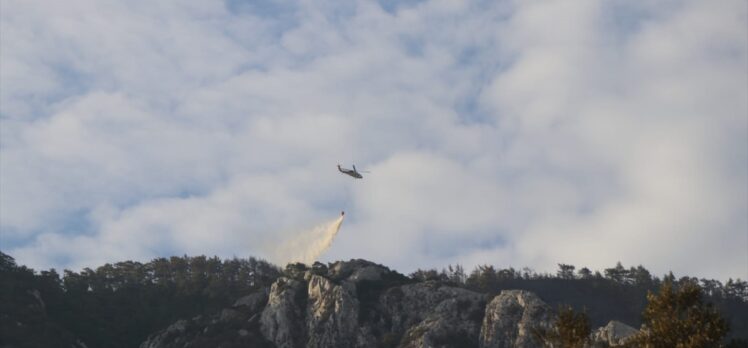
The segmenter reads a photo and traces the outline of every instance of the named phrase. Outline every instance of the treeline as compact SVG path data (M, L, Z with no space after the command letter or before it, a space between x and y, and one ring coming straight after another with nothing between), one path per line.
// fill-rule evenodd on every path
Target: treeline
M647 297L648 302L642 314L643 324L639 331L625 338L619 345L625 347L690 347L699 348L714 347L735 348L748 347L748 340L736 338L724 339L730 327L717 309L705 302L702 288L695 282L682 282L677 286L666 278L657 292L648 292ZM531 329L532 334L546 345L553 347L584 348L598 345L593 342L588 318L585 312L576 312L568 306L562 306L557 311L558 315L550 328L538 327Z
M136 347L151 333L165 327L179 319L217 311L232 304L236 299L259 288L268 287L280 274L280 270L272 264L254 258L222 260L216 257L208 258L204 256L159 258L147 263L128 261L104 265L94 269L86 268L79 272L65 270L62 276L54 269L37 272L24 266L18 266L12 257L0 251L0 300L2 313L16 313L14 317L0 316L4 339L12 341L12 333L24 334L23 326L36 326L36 332L47 332L49 338L37 346L68 346L53 340L69 340L72 335L93 347Z
M653 275L643 266L625 268L620 262L613 267L598 271L592 271L585 267L578 269L572 265L560 263L556 274L544 273L537 273L530 269L499 268L489 265L477 266L468 273L461 265L451 265L441 270L434 269L418 270L408 275L413 279L419 281L437 281L463 287L478 292L494 294L502 290L517 289L532 291L553 307L569 305L576 310L586 312L593 327L601 327L614 318L637 328L642 322L642 312L647 304L647 293L657 292L665 282L677 287L694 285L700 288L706 302L713 304L722 314L731 328L728 336L748 339L748 281L730 279L724 284L717 280L688 277L676 278L671 272L661 278Z
M592 271L585 266L576 271L575 265L563 264L558 264L559 269L556 274L544 273L537 273L527 267L520 270L512 268L501 269L490 265L481 265L476 267L467 275L462 265L449 266L440 271L436 269L418 270L409 275L412 279L421 281L434 280L456 283L479 292L489 292L500 290L504 283L515 281L562 280L586 280L605 281L619 285L649 289L657 288L665 281L698 284L705 295L717 299L726 299L748 301L748 281L730 279L724 284L718 280L692 277L684 277L677 279L671 272L661 279L653 275L645 268L641 266L625 268L619 261L615 267L603 269L603 274L599 271Z
M177 320L214 313L230 305L238 298L259 289L268 287L281 275L293 271L293 267L283 271L276 266L256 258L223 260L206 256L158 258L146 263L131 261L106 264L95 269L86 268L79 272L64 270L61 275L54 269L38 272L16 263L11 256L0 252L0 345L20 346L69 347L79 339L91 347L137 347L149 334L166 327ZM577 270L573 265L560 264L557 274L539 274L529 269L499 268L485 264L467 272L460 265L450 266L439 271L435 269L419 270L397 281L436 281L492 295L506 289L521 289L534 292L552 306L567 304L578 310L586 310L593 328L604 325L612 318L636 327L641 324L641 314L647 303L647 293L657 291L666 280L675 284L698 284L707 301L715 304L731 327L730 334L748 339L748 284L741 280L730 280L723 285L719 281L684 277L676 280L672 273L660 279L641 266L626 268L620 264L597 273L585 268ZM364 302L368 298L365 293L360 296Z
M246 259L237 258L222 260L217 257L208 258L205 256L185 257L157 258L145 264L133 261L127 261L103 265L94 270L85 267L80 273L65 270L60 285L65 291L72 292L112 293L130 288L146 287L172 289L177 296L187 296L200 295L210 299L226 298L235 293L245 293L275 280L280 274L279 268L271 264L253 257ZM60 279L53 268L49 271L42 271L39 275Z

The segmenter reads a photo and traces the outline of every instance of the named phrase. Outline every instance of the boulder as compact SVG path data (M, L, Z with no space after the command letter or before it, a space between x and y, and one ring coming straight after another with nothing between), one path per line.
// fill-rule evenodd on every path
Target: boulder
M480 294L472 291L460 288L445 286L433 281L407 285L390 288L383 294L380 300L380 304L384 313L390 323L390 330L396 332L403 332L412 326L418 324L436 309L439 304L448 299L456 299L470 302L481 301L485 301L485 295Z
M553 326L554 315L551 309L536 295L530 292L521 290L505 290L491 300L486 308L479 338L479 348L539 348L544 346L535 336L534 330L548 330Z
M481 295L476 294L446 299L441 302L419 323L408 330L401 341L400 347L424 348L429 347L477 347L483 312L485 305L485 298Z
M638 330L628 325L618 321L612 320L607 325L596 330L590 335L590 338L594 347L609 347L622 346L631 338L639 332Z

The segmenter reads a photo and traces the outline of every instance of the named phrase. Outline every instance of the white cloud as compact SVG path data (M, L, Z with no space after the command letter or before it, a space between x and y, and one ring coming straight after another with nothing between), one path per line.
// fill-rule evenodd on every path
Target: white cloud
M338 6L333 3L299 1L271 9L246 9L214 3L167 2L151 4L67 2L63 7L7 0L1 15L0 113L2 117L0 160L0 212L3 249L32 267L85 267L128 258L141 259L170 254L264 255L286 236L325 221L344 209L349 214L326 259L366 257L407 271L459 262L469 266L482 263L552 270L559 261L603 269L620 260L626 265L642 263L653 271L712 277L748 277L748 158L746 5L739 1L653 5L583 1L558 3L510 2L475 4L446 1L426 1L387 12L371 1ZM334 172L336 162L355 163L373 172L356 183Z

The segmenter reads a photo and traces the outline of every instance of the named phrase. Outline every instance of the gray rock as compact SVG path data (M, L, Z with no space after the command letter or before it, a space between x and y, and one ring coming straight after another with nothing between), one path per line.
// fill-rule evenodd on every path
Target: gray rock
M483 295L475 294L460 294L464 296L446 299L437 305L432 312L428 314L424 320L409 329L405 334L401 342L400 347L424 348L429 347L472 347L477 346L485 300Z
M307 326L310 335L306 347L354 347L358 330L358 316L359 306L354 288L334 284L329 280L318 275L312 275L309 282L308 289Z
M380 275L385 272L389 272L389 269L385 267L366 260L358 259L353 259L348 261L339 261L331 264L328 270L328 278L337 281L347 279L360 270L366 268L379 269ZM372 275L375 270L368 270L363 272Z
M167 341L176 336L183 336L189 323L185 320L178 320L178 321L169 326L168 328L156 334L152 335L144 342L138 347L143 348L159 348L167 346Z
M305 331L303 305L303 301L306 297L305 284L299 281L285 277L281 277L276 280L271 287L268 299L268 303L262 313L260 321L261 325L261 331L264 337L275 344L278 348L288 348L301 347L304 345Z
M479 339L479 347L484 348L525 348L544 347L534 336L533 331L537 329L548 329L552 327L554 315L551 309L541 299L531 292L519 290L507 290L502 292L491 300L486 308Z
M382 338L401 337L399 347L443 347L476 346L483 316L486 299L485 295L464 289L441 285L436 282L425 282L389 288L381 297L379 301L385 324L379 331L389 332Z
M448 299L456 299L470 302L485 301L485 295L480 294L469 290L441 285L435 282L424 282L415 284L407 285L391 288L381 297L380 302L384 315L388 317L391 323L390 330L394 332L403 332L422 321L436 309L439 304ZM479 313L478 322L483 313Z
M250 312L256 312L263 308L267 302L269 293L269 289L263 289L261 290L242 297L234 302L233 307L244 307Z
M611 346L611 347L624 345L627 341L639 332L639 331L632 327L616 320L609 322L607 325L596 330L590 335L593 347L604 347Z
M270 346L271 343L267 341L261 333L259 320L261 312L248 312L246 306L238 306L224 309L218 312L207 315L198 315L189 320L180 320L165 329L150 335L146 341L139 346L143 348L172 348L195 347L255 346L262 347Z
M151 336L140 348L165 348L195 346L223 346L230 343L246 346L273 346L284 348L309 347L337 347L370 348L381 346L397 346L405 348L445 347L542 347L533 335L534 328L547 329L551 327L555 314L535 295L526 291L504 291L486 304L488 297L483 294L433 281L402 285L408 281L386 268L364 260L332 263L327 270L318 264L316 270L303 269L300 265L291 265L296 277L279 277L270 288L241 297L229 308L187 321L182 320ZM613 333L622 331L614 324L609 324Z

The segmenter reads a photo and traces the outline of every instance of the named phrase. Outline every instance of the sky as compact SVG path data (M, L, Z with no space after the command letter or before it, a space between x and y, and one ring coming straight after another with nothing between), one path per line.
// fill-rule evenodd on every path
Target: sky
M322 262L363 257L404 272L459 263L468 268L482 264L555 272L558 262L602 270L620 262L625 266L643 265L658 276L667 273L720 279L748 277L748 4L744 1L447 1L290 0L276 1L55 1L0 0L0 249L33 269L80 269L125 260L145 261L168 255L216 255L222 257L268 257L277 246L346 211L343 227ZM337 163L369 171L361 181L337 173Z

